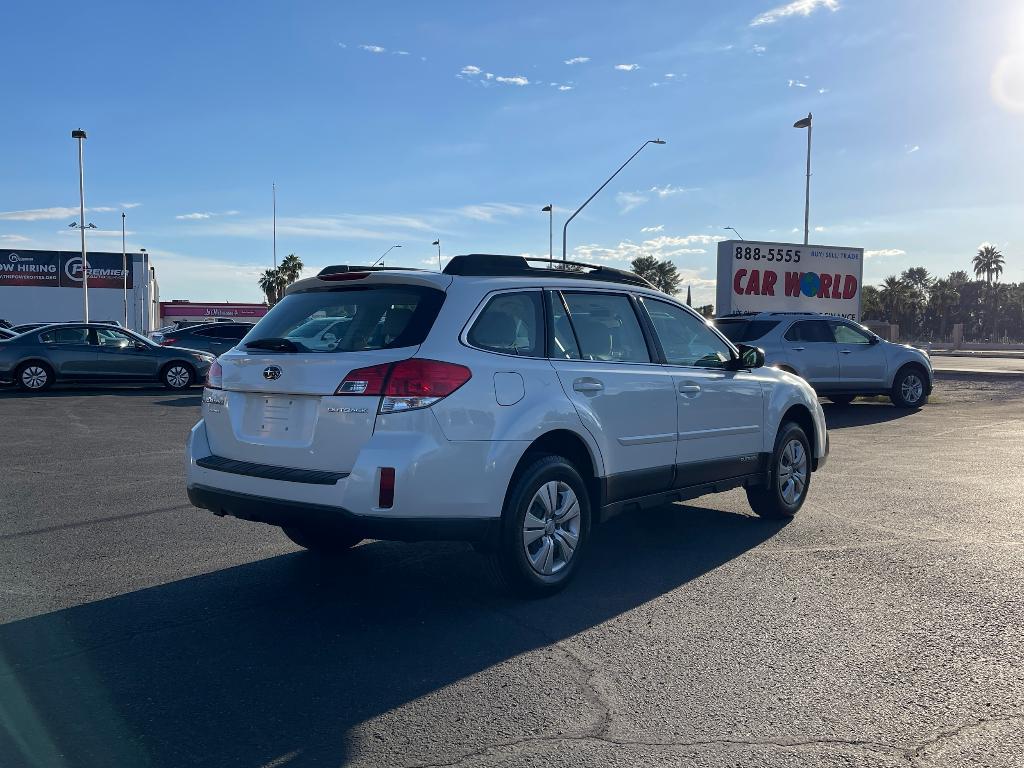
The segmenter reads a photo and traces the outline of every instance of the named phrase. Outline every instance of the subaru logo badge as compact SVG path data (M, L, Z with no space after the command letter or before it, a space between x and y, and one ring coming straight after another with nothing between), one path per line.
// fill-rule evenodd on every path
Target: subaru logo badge
M268 380L276 380L280 378L282 374L282 369L277 366L268 366L263 371L263 377Z

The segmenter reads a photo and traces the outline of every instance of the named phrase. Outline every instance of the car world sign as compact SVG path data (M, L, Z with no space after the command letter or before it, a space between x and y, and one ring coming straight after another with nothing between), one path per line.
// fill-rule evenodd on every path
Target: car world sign
M716 315L722 316L739 312L784 311L817 312L842 316L855 321L860 320L863 249L831 246L730 240L718 243L718 257Z

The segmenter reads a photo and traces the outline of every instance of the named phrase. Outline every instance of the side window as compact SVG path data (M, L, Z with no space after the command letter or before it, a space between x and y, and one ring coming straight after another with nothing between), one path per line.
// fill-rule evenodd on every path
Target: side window
M650 362L650 355L638 320L628 297L620 294L600 293L567 293L564 296L583 359L614 362Z
M788 341L811 343L831 343L835 341L830 329L825 321L819 320L808 320L795 323L786 333L784 338Z
M102 347L126 348L133 345L134 340L125 334L118 331L103 329L97 329L96 333L98 345Z
M88 329L84 328L59 328L40 335L40 341L44 343L69 344L73 344L88 345Z
M836 322L831 324L833 333L836 342L842 344L861 344L865 345L870 344L871 339L865 332L853 326L843 323Z
M663 349L667 364L699 367L720 368L732 357L732 351L726 343L709 329L704 322L683 309L662 301L645 298L641 300L654 326Z
M573 330L560 293L556 291L549 292L551 304L552 321L550 345L550 356L555 359L580 359L580 354Z
M218 329L214 327L208 327L195 330L193 331L193 335L210 338L214 338L218 336Z
M492 297L474 323L467 336L468 342L475 347L499 353L533 357L543 357L543 318L540 291L532 290L499 294Z

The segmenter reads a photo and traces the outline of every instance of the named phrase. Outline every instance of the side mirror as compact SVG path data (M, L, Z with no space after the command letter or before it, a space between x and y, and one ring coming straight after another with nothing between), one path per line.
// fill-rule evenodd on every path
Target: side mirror
M870 338L870 342L868 342L872 345L877 345L881 341L880 337L876 335L872 335Z
M738 347L740 353L739 357L732 359L727 367L730 370L751 369L763 367L766 361L764 351L760 348L744 344L739 344Z
M140 341L134 341L133 344L134 349L141 351L148 349L148 346L144 343Z

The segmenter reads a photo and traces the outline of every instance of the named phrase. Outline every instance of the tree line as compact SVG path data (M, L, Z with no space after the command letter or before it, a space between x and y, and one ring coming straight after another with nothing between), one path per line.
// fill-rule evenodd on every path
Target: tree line
M973 279L966 270L955 270L945 277L932 276L925 267L912 267L897 275L888 276L879 286L863 285L862 290L862 318L866 321L877 321L899 324L901 338L927 340L945 340L951 333L953 324L964 324L964 339L994 341L1004 338L1024 340L1024 283L1000 283L999 279L1004 270L1005 258L995 246L986 243L981 245L972 260Z

